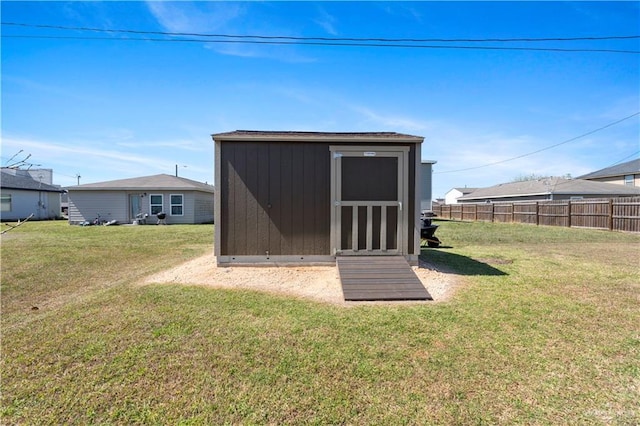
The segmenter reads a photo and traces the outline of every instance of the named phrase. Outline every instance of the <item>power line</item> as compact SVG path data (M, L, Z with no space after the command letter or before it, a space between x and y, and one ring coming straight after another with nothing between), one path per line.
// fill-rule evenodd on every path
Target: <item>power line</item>
M459 172L479 169L500 164L522 158L529 156L554 148L574 141L611 127L636 116L640 115L640 111L633 114L601 127L564 141L535 151L510 158L478 166L455 170L436 172L434 170L434 174L441 174Z
M120 38L98 37L68 36L42 36L20 35L8 35L2 34L1 38L49 39L97 40L124 41L141 41L182 43L186 42L211 43L257 44L268 45L304 45L327 46L362 47L381 47L404 48L439 49L485 50L538 51L565 52L587 52L610 53L640 54L640 51L630 50L606 49L553 48L513 47L479 46L424 45L364 43L342 43L324 42L280 41L238 40L218 40L196 39L169 39L147 38Z
M430 42L527 42L564 41L585 41L608 40L617 40L640 39L640 35L595 36L575 37L535 38L426 38L419 39L413 38L357 38L335 37L305 37L283 36L248 35L215 34L209 33L174 32L136 30L122 29L109 29L89 27L77 27L54 25L32 24L9 22L2 22L1 25L6 25L33 28L46 28L50 29L84 31L159 35L180 36L214 37L223 38L245 39L249 38L256 39L279 40L312 41L312 40L329 41L356 42L415 42L419 43Z
M615 162L608 166L606 167L611 167L623 162L628 159L637 155L638 154L640 154L640 151L637 151Z
M32 28L42 28L69 31L82 31L145 35L161 35L171 37L182 37L187 36L200 38L172 38L134 37L120 38L77 36L32 35L1 35L4 38L63 39L169 42L216 43L283 45L301 45L355 47L382 47L405 48L438 49L493 50L536 51L567 52L589 52L639 54L638 50L611 49L577 48L478 46L456 45L427 45L414 43L443 43L460 42L475 43L498 42L502 43L517 42L579 41L627 40L639 39L640 35L621 35L577 37L539 38L453 38L449 39L439 38L351 38L329 37L306 37L220 34L182 32L149 31L124 29L108 29L89 27L76 27L56 25L32 24L9 22L3 22L2 25Z

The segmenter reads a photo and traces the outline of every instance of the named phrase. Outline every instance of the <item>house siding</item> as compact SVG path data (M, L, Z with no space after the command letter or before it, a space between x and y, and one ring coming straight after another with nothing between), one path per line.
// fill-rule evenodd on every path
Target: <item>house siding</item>
M45 220L61 218L61 208L60 193L56 192L51 192L3 188L0 192L4 195L11 195L11 211L0 211L0 220L21 220L26 218L33 214L32 220Z
M214 194L201 192L194 192L193 210L193 223L214 223Z
M616 184L621 185L625 185L625 182L624 175L620 176L617 176L598 178L589 179L589 180L606 183ZM634 178L634 185L632 186L639 187L640 187L640 174L633 174Z
M68 215L70 224L78 224L87 221L94 221L99 215L102 220L110 221L115 219L120 223L128 223L128 194L121 191L75 191L69 190L68 196L69 200Z
M134 218L130 212L130 197L145 194L141 199L140 210L142 214L148 214L147 223L152 224L158 223L156 216L150 214L150 195L162 195L162 209L166 214L166 224L182 224L209 223L213 222L213 206L214 194L200 191L181 190L177 189L168 191L139 190L133 191L100 190L92 191L83 190L79 191L69 190L69 224L77 224L87 221L93 221L99 214L101 219L109 221L114 220L121 224L132 223ZM183 195L183 216L170 215L171 207L170 195Z
M168 224L183 224L208 223L213 221L213 203L214 195L210 193L191 191L186 191L174 190L165 192L154 192L154 194L160 193L163 194L164 211L168 214L166 220ZM183 195L183 216L169 214L171 213L170 195Z

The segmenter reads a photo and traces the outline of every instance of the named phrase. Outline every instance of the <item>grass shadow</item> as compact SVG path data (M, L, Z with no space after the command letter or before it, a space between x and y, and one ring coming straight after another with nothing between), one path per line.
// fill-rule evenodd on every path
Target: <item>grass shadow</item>
M490 263L510 263L510 261L506 261L499 259L488 259L481 261L465 256L438 249L426 248L422 248L420 256L420 266L446 273L454 273L459 275L492 276L499 276L508 275L507 273L495 267L490 265Z

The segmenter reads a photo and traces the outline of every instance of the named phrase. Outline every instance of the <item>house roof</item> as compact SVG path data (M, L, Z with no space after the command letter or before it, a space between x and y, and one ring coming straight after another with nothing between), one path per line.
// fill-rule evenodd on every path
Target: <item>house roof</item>
M629 196L640 195L640 188L600 182L578 179L554 178L543 179L501 184L490 187L477 189L470 194L461 196L458 200L466 200L506 198L552 194L563 195L598 195L621 196Z
M165 174L156 175L93 183L78 185L65 188L70 191L84 191L107 190L142 190L146 191L157 190L164 190L201 191L213 193L215 188L211 185L181 177Z
M458 187L457 188L453 188L453 189L458 191L465 195L473 192L479 188L472 187L474 188L466 187L462 188Z
M580 176L576 179L586 179L603 178L608 177L629 175L636 174L640 174L640 158L619 164Z
M325 132L303 131L272 131L250 130L238 130L230 132L213 134L213 140L236 141L251 141L258 142L281 141L332 142L362 142L385 143L420 143L425 139L421 136L417 136L393 132Z
M2 169L0 176L0 187L10 189L28 190L46 192L57 192L61 193L65 191L58 186L51 185L37 181L30 176L18 175Z

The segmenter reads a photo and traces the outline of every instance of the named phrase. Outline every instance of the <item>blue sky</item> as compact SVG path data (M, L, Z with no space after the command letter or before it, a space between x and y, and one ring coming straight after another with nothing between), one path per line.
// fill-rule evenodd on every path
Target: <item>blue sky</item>
M212 184L214 173L212 133L236 130L393 131L424 136L423 159L435 160L433 186L434 197L442 197L451 187L482 187L507 182L524 175L579 175L639 157L639 115L580 139L511 161L503 161L570 140L640 111L640 55L628 53L252 44L133 40L144 38L180 38L160 35L102 32L2 25L2 165L22 149L16 159L32 154L27 161L54 170L54 183L65 186L87 183L164 173L173 174L178 164L180 176ZM2 2L2 23L126 30L299 37L460 39L605 37L639 35L640 9L638 2L299 2ZM640 50L640 38L624 40L422 43L432 45ZM13 38L17 36L53 36L53 38Z

